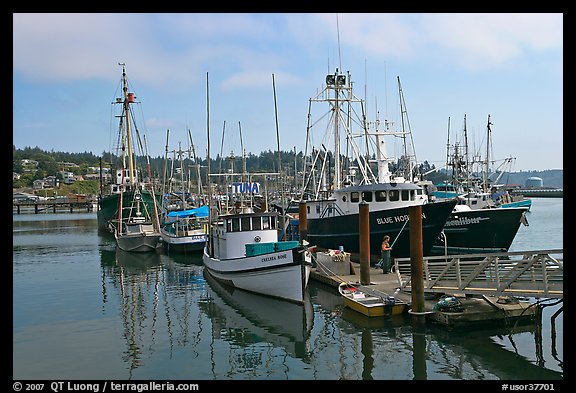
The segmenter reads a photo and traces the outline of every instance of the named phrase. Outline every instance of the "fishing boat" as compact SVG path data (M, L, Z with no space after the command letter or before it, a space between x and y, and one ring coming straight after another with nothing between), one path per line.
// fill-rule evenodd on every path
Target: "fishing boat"
M184 164L184 155L180 144L178 151L174 150L171 165L170 175L168 177L168 141L169 131L167 131L166 152L164 170L162 216L160 231L165 250L169 253L175 252L177 253L202 252L207 240L207 232L209 209L203 202L199 168L197 164L197 180L198 188L195 196L190 192L191 184L191 177ZM188 160L190 161L190 151L194 151L194 160L197 162L194 146L192 142L192 148L188 150ZM174 164L177 160L181 164L174 170ZM191 133L189 129L190 143L192 141ZM175 178L178 173L181 179Z
M373 260L378 260L381 241L384 235L390 236L392 243L392 257L406 257L410 255L409 209L413 206L422 206L422 236L423 252L427 253L432 247L443 228L449 215L456 204L456 200L448 200L430 204L424 188L413 181L414 168L408 164L392 174L388 165L394 161L387 155L385 137L394 136L405 138L410 134L407 130L394 131L390 129L392 122L385 121L385 131L379 129L380 122L376 121L374 129L369 129L365 117L357 118L364 113L363 101L353 94L350 74L344 75L337 70L326 77L326 86L318 95L310 99L309 123L307 134L310 140L313 102L329 103L329 114L321 114L320 118L330 117L327 123L326 136L321 146L312 150L309 165L304 167L305 179L300 199L306 202L307 236L309 241L322 249L337 249L341 248L355 255L359 254L359 205L366 202L369 206L370 248ZM345 159L341 153L341 135L345 135L348 148L353 157ZM334 142L334 152L327 151L325 144L330 140ZM408 160L406 149L401 163L410 164L414 160ZM399 80L398 84L402 103L403 96ZM353 125L359 125L361 130L353 130ZM369 151L362 152L362 147ZM342 176L346 169L346 177Z
M230 160L230 169L224 173L212 174L210 168L210 130L208 126L207 170L210 188L208 206L210 207L208 240L203 255L203 262L206 272L216 279L233 287L271 297L303 304L310 274L312 254L307 242L303 241L282 241L278 234L284 231L285 216L268 209L269 201L268 180L275 179L277 185L280 173L249 173L246 169L246 155L241 138L242 160L243 164L241 171L235 172L233 151ZM212 192L212 176L224 178L223 190ZM225 196L224 200L211 197L220 193ZM278 133L278 152L280 152ZM264 187L260 188L263 181Z
M133 188L129 183L129 179L128 170L123 171L119 168L116 172L115 180L113 184L102 185L97 204L97 221L99 231L114 233L115 221L117 220L119 212L122 211L124 219L127 219L130 211L131 202L134 198L134 193ZM144 189L140 188L139 193L142 202L149 211L153 211L155 202L160 202L154 200L150 189ZM139 171L135 169L133 173L137 177ZM120 209L120 203L122 203L122 209Z
M232 196L238 198L232 207L220 213L210 225L207 244L204 249L203 260L206 271L216 279L236 288L272 297L299 303L303 302L311 268L311 254L306 245L297 241L279 241L279 213L262 208L265 204L247 203L247 200L255 200L256 195L239 197L237 193L240 189L240 184L235 183ZM259 186L255 183L248 183L242 190L256 190Z
M205 205L197 208L182 210L173 210L165 214L163 222L160 229L164 247L168 253L173 252L187 253L188 252L202 252L207 240L207 219L209 212L209 207Z
M485 160L472 159L468 149L466 121L465 116L463 131L463 142L457 140L452 146L448 142L447 167L451 169L452 178L449 184L457 191L457 204L448 218L440 236L430 251L428 255L462 254L500 252L508 251L521 225L529 226L526 215L530 206L503 206L493 198L490 191L499 178L490 183L489 178L489 148ZM488 115L488 132L487 143L490 144L491 136L491 121ZM482 169L474 171L474 164L482 164ZM436 194L436 201L442 201L440 194Z
M400 315L407 311L407 304L399 299L396 298L381 291L358 284L343 282L338 287L339 293L343 296L345 306L366 316L371 317L384 317Z
M99 202L101 208L99 212L101 219L105 221L114 234L118 248L131 252L148 252L157 250L161 238L159 230L158 214L153 184L151 182L150 167L147 149L146 138L144 134L144 143L139 139L140 135L135 124L131 124L133 120L131 106L135 101L134 93L128 93L128 83L124 64L122 64L122 78L123 98L117 98L116 103L121 104L121 113L118 117L120 121L119 128L119 138L121 153L121 168L119 172L120 181L117 188L117 193L111 195L107 198L101 198ZM148 171L148 182L141 180L136 166L136 157L133 150L137 140L139 146L146 146L146 152L142 152L142 156L146 156ZM152 203L152 210L143 196L149 193ZM105 217L113 210L114 214L112 218Z
M157 228L157 223L154 222L152 215L148 211L145 204L141 200L141 195L137 192L133 194L132 203L128 217L124 218L119 215L117 222L118 227L114 227L114 236L116 240L118 248L125 251L134 252L148 252L155 251L159 246L161 236Z

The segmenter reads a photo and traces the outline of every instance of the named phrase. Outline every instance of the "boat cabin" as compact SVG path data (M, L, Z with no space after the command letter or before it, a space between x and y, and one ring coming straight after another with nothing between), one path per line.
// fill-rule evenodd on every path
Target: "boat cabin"
M219 215L219 221L212 226L211 238L212 242L211 247L213 258L224 259L241 258L246 256L246 245L253 244L263 244L273 243L278 241L278 219L279 213L267 211L269 212L230 214Z
M428 202L428 198L423 188L411 183L407 182L405 183L381 183L347 187L334 191L332 198L321 200L313 200L307 201L307 217L311 219L359 213L359 204L363 201L370 204L370 211L384 210L404 207L408 205L421 205Z
M141 216L137 216L129 218L129 220L124 222L124 235L135 235L144 233L147 234L152 234L156 232L153 224L151 221L147 221L145 217Z

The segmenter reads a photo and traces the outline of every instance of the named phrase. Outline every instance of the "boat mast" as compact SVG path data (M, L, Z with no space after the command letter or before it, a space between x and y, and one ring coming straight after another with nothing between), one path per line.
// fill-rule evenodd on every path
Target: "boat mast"
M484 184L483 188L486 193L488 190L488 181L490 165L489 157L490 157L491 135L491 127L490 127L492 124L490 120L490 114L488 115L487 128L487 135L486 150L486 154L485 169L483 178Z
M128 151L127 153L129 168L129 176L130 184L132 187L135 183L134 169L132 147L131 141L130 118L130 104L133 100L133 95L130 96L131 99L129 99L127 80L125 69L125 63L119 63L123 69L122 79L123 79L124 110L125 118L125 125L127 144ZM124 143L123 148L124 150Z
M467 135L466 118L466 114L464 117L464 136L465 142L464 140L465 146L465 165L466 171L465 176L466 174L466 191L468 199L468 205L470 202L470 197L471 197L470 193L471 189L470 184L470 164L469 160L468 139Z
M446 159L446 168L449 168L450 164L450 116L448 119L448 123L447 142L447 146L446 150L447 154ZM452 175L454 172L454 168L452 168Z
M413 179L413 168L415 164L416 158L414 153L414 158L412 158L413 148L412 148L412 152L408 150L408 144L406 141L406 136L409 132L411 140L410 139L411 146L413 147L411 131L406 131L407 128L410 129L406 107L403 92L400 81L400 77L397 76L398 87L400 104L402 135L403 140L404 156L404 160L405 164L403 176L410 181L414 180Z
M334 89L334 140L335 145L334 156L335 172L334 185L334 189L338 189L341 188L340 167L340 136L339 132L340 114L340 103L339 99L340 89L340 77L339 79L340 74L337 68Z
M208 219L209 223L208 228L208 238L206 246L207 253L212 256L212 251L213 241L211 237L212 233L212 189L210 179L210 133L209 110L209 91L208 72L206 72L206 97L207 119L207 173L208 195L208 204L209 210Z
M151 186L151 191L153 203L154 213L154 223L155 229L156 231L160 231L159 215L158 213L156 196L155 195L153 180L151 173L149 155L148 151L148 147L146 135L144 135L144 139L146 154L148 175L152 183ZM146 205L144 205L144 206L146 210Z
M184 169L183 158L183 154L181 146L181 142L179 142L179 153L180 169L181 179L180 183L180 188L182 195L182 209L186 208L185 188L184 183L185 185L184 178Z
M244 184L245 180L246 170L246 160L245 149L244 149L242 133L241 127L241 123L242 122L238 121L239 128L240 144L242 159L242 170L240 178L241 179L241 183ZM241 193L240 196L241 206L244 207L244 193ZM232 174L234 172L233 168L232 170Z
M194 143L193 142L192 135L190 130L189 128L188 132L192 150L193 159L196 165L197 179L197 191L199 198L202 194L202 186L201 177L200 164L197 157Z
M273 90L274 99L275 115L275 119L277 139L278 159L278 170L279 188L281 200L282 215L280 217L280 224L282 228L282 238L279 240L283 240L285 235L285 213L286 207L284 201L284 185L282 182L281 167L281 163L280 140L279 133L278 118L277 103L276 94L275 81L274 74L272 74Z

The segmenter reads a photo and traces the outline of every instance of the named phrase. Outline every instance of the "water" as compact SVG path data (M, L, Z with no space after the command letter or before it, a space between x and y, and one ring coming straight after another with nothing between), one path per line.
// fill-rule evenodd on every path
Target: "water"
M117 253L113 237L98 232L95 214L53 214L13 215L13 380L372 380L532 380L559 381L563 379L563 313L551 318L561 305L549 305L543 309L542 324L450 331L433 325L414 330L408 317L374 320L345 309L335 289L311 281L308 291L310 302L303 307L236 291L232 293L205 279L200 258L158 254L140 255ZM563 199L535 198L528 216L529 227L521 227L511 251L563 248Z

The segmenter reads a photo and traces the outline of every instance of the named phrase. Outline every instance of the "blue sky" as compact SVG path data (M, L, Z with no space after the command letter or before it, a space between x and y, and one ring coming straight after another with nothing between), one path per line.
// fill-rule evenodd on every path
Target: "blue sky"
M45 150L100 153L112 150L117 126L112 116L111 102L121 93L118 89L122 69L117 63L125 63L131 89L142 103L140 130L145 131L151 156L164 156L167 129L170 149L187 146L187 129L191 131L198 156L207 157L207 84L209 96L211 158L221 152L240 154L240 142L251 153L278 149L274 96L275 85L280 150L304 151L309 100L322 88L326 75L338 68L351 73L357 97L365 98L368 120L388 118L399 123L397 76L400 80L418 160L444 166L449 122L452 142L462 134L465 116L470 148L483 151L488 114L492 121L493 159L515 158L512 171L563 169L563 13L484 13L480 14L428 13L367 14L259 13L202 14L13 13L13 144L18 148L37 146ZM220 145L225 121L226 125L224 148Z

